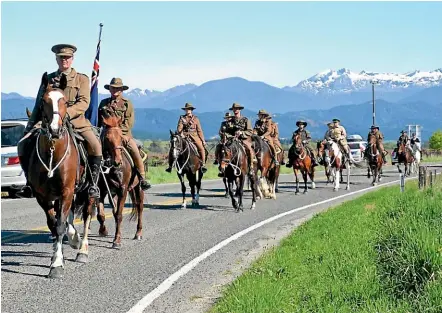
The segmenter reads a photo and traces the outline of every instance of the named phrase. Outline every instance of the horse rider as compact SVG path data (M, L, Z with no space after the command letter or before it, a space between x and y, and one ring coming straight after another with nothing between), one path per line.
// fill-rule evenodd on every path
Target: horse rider
M258 113L258 119L255 123L253 131L253 133L259 136L268 143L269 146L271 150L272 154L273 161L276 166L280 164L279 163L276 157L276 150L273 142L273 138L271 136L273 129L271 121L268 118L270 114L268 114L264 109L260 109Z
M412 153L412 149L410 145L410 139L406 131L402 130L401 133L400 137L398 139L397 143L397 147L398 149L400 144L404 144L407 149Z
M272 130L270 135L273 141L274 146L279 148L280 150L279 154L280 153L284 153L284 151L282 145L279 140L279 132L278 125L276 122L272 121L272 118L270 114L269 115L266 119L270 120L272 126ZM284 158L282 158L281 165L285 165Z
M186 103L182 110L184 110L185 114L180 116L177 127L177 133L183 137L183 138L187 136L191 139L196 146L201 159L202 166L201 169L204 174L208 170L205 166L206 160L206 147L207 145L205 141L204 136L199 119L196 115L193 114L193 110L196 108L190 103ZM169 163L169 167L165 170L170 173L172 169L172 164Z
M387 150L386 152L383 145L383 141L384 137L382 133L379 129L379 126L373 125L372 125L370 129L370 131L367 136L367 142L369 142L369 139L370 135L374 135L376 140L376 146L377 148L381 153L384 165L385 164L387 164L386 158ZM366 148L365 153L368 153L368 149L367 150Z
M249 168L249 174L252 175L253 173L253 163L257 162L254 151L252 147L252 136L253 132L250 121L247 117L241 116L241 111L245 108L237 103L233 103L231 108L228 109L234 113L230 124L228 122L226 132L227 137L232 137L236 136L240 139L242 143L245 148L248 158ZM218 176L222 175L220 172Z
M418 137L417 137L415 133L412 133L412 137L410 139L410 144L412 147L416 147L416 148L420 153L422 157L422 152L421 150L420 141ZM421 156L421 160L422 158Z
M92 174L91 181L91 185L88 191L90 196L97 198L99 197L99 190L97 185L102 157L102 147L100 141L89 120L86 119L85 113L89 106L90 100L90 84L88 76L75 70L72 66L74 58L74 53L78 50L75 46L68 44L59 44L53 46L51 50L55 53L58 70L48 75L49 82L54 88L58 88L62 74L67 78L67 85L63 92L67 99L67 118L70 121L75 132L79 134L85 140L87 149L89 162ZM40 108L41 98L45 91L45 86L40 86L37 95L34 107L24 132L25 138L33 128L38 128L41 120L41 112ZM27 137L18 148L20 156L30 153L26 150ZM31 189L24 187L28 190L23 190L23 193L19 194L25 196ZM27 173L27 165L25 165L24 173Z
M222 140L226 134L226 129L228 128L227 124L230 123L231 123L231 118L234 116L229 113L231 112L226 112L224 117L224 121L222 121L218 133L220 137L220 140ZM218 165L219 163L216 157L219 153L220 148L221 150L221 145L219 144L217 144L215 150L215 159L213 163L214 165Z
M301 137L302 143L304 147L307 151L312 161L312 163L313 167L318 166L318 162L317 162L315 153L313 151L309 145L309 140L310 142L311 138L310 132L305 129L305 128L308 124L308 123L302 120L300 120L296 122L296 126L298 126L298 129L293 132L292 139L294 145L295 143L295 136L299 134ZM289 151L289 159L290 161L293 157L293 152ZM285 166L287 167L291 167L291 161Z
M106 110L110 110L118 116L122 118L120 125L122 132L123 145L127 150L133 159L139 175L140 185L144 191L152 187L145 179L145 171L144 164L137 145L132 135L131 130L133 128L135 120L133 103L130 100L123 96L123 91L129 89L129 87L123 84L122 78L112 78L110 84L107 84L103 87L110 92L111 96L102 100L99 105L98 110L98 127L103 126L102 119L103 112Z
M330 122L327 124L328 128L324 135L324 140L327 141L331 139L332 138L331 135L334 124L333 122Z
M348 159L350 164L353 164L353 159L351 155L351 152L346 139L347 134L345 128L341 125L340 124L340 120L336 118L332 120L333 124L333 126L330 133L331 135L331 139L335 141L336 143L342 147L347 154Z

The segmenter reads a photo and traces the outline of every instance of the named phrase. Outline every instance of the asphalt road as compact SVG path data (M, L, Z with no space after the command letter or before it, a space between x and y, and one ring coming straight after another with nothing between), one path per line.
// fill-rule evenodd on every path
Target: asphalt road
M326 186L322 172L317 173L316 188L307 194L294 195L294 175L281 175L279 192L276 200L259 200L255 210L248 210L251 203L250 192L246 193L244 213L235 213L229 199L223 197L222 180L204 182L200 200L201 208L180 210L181 194L179 185L156 186L148 191L145 201L143 240L139 242L132 240L136 230L136 222L129 222L126 214L123 220L123 237L121 250L112 249L114 225L111 208L106 208L106 223L109 230L109 237L98 237L98 222L93 220L89 240L89 263L84 265L75 262L76 251L65 244L65 277L60 280L47 279L52 252L52 248L43 212L34 199L5 199L1 201L2 267L1 281L2 285L1 312L46 312L80 313L104 312L204 312L218 296L223 285L231 281L254 259L305 220L318 212L371 190L371 179L367 179L364 171L353 169L351 179L351 191L345 191L345 183L341 185L341 190L334 192L331 184ZM224 240L237 233L269 218L292 210L293 212L235 238L198 262L194 259ZM397 169L390 166L384 169L384 178L380 185L400 179ZM187 273L181 267L194 260ZM77 221L77 229L83 234L82 221ZM172 284L162 283L174 273ZM341 197L332 201L326 199ZM128 204L126 212L131 211ZM139 307L132 308L138 303Z

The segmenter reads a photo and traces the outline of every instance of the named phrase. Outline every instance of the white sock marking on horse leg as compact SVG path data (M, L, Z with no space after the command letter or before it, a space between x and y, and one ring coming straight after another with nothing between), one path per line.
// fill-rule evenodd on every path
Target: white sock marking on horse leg
M63 264L62 242L62 240L63 236L60 236L58 240L54 244L54 255L55 259L53 263L51 265L52 268L57 267L64 267Z

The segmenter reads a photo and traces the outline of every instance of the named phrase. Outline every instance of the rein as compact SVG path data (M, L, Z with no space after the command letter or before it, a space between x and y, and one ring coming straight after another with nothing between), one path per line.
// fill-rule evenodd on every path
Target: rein
M229 159L227 159L223 158L223 162L227 163L227 166L231 166L234 172L234 175L238 177L239 176L242 174L242 170L241 169L238 165L239 165L239 160L241 155L241 151L238 149L236 154L235 154ZM234 144L236 142L242 149L242 147L239 143L238 139L234 138L230 143L230 144ZM236 158L237 161L236 164L232 163L231 160Z
M52 168L53 158L54 153L55 149L54 142L55 142L52 138L51 134L46 130L47 137L50 141L51 143L50 150L50 154L49 167L45 164L41 157L39 150L40 137L42 132L40 131L37 137L36 144L36 150L38 158L40 162L45 168L48 172L48 178L52 178L55 170L61 165L70 150L70 136L65 126L63 126L61 134L67 133L67 136L63 136L63 139L67 137L67 148L64 153L63 157L60 160L55 166L56 167Z
M174 161L173 166L176 167L178 174L182 174L182 171L189 161L190 157L190 154L189 144L186 144L184 150L178 149L174 146L174 150L178 151L178 154ZM187 155L186 161L185 161L181 167L180 168L178 160L179 156L180 156L187 151L188 149L189 151L189 153ZM181 148L182 148L182 142L185 142L185 139L181 139L181 138L179 139ZM177 135L176 138L179 138Z

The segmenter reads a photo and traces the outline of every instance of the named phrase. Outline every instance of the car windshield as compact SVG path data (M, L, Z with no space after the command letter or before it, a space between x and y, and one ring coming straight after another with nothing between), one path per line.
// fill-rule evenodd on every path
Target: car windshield
M25 127L24 126L20 124L21 125L2 125L1 130L1 146L4 147L17 146L19 140L22 138Z
M351 149L360 149L360 143L348 143L348 145L350 148Z

